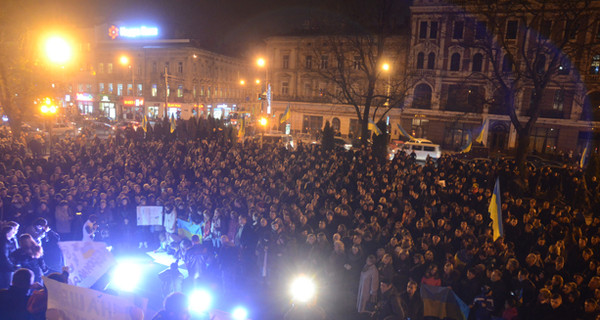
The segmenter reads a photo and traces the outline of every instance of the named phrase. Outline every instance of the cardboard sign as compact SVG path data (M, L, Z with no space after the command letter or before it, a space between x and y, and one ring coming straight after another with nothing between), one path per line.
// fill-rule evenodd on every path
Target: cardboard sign
M140 315L141 308L136 307L132 298L119 297L106 294L101 292L86 288L78 287L63 283L44 277L44 283L48 291L48 309L46 315L46 320L77 320L81 319L92 320L102 320L106 319L119 320L131 320L133 315Z
M163 206L137 206L137 226L163 225Z
M69 267L70 276L69 283L76 286L85 287L91 287L100 277L106 273L115 262L115 260L111 253L106 249L106 244L101 242L81 241L63 241L58 243L64 257L65 265Z

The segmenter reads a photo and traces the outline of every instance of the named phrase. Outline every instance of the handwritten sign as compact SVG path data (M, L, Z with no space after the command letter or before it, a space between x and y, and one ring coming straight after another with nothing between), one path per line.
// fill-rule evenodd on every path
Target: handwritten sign
M137 206L137 225L140 226L159 225L163 225L163 206Z
M64 257L65 265L69 267L70 275L69 280L70 284L83 287L91 287L102 275L106 273L115 262L114 258L110 252L106 249L106 244L101 242L65 241L58 243Z

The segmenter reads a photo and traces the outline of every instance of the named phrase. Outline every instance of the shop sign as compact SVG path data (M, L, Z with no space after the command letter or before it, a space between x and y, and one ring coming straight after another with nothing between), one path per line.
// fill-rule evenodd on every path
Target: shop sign
M154 37L158 35L158 28L154 27L141 26L137 27L130 27L110 25L108 32L108 36L112 39L121 38L133 38Z
M142 98L136 98L130 97L132 98L124 98L123 101L123 105L126 106L140 106L144 105L144 99Z
M76 93L76 100L79 101L85 101L89 102L93 101L93 97L91 94L87 93Z

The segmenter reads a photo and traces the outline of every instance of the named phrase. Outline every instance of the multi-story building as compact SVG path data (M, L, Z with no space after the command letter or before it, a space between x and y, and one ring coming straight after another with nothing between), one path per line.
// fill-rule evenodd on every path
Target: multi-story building
M516 147L517 134L507 110L490 80L493 66L480 49L466 45L469 39L479 39L486 30L476 13L469 13L445 1L435 0L415 0L412 5L409 35L388 49L395 57L397 67L390 76L397 79L404 78L414 81L403 103L387 113L392 138L398 137L396 122L414 136L427 138L441 145L445 150L456 150L465 145L469 137L487 122L489 128L484 137L484 143L492 149L504 150ZM268 77L272 85L274 113L282 113L289 105L292 112L291 131L304 132L321 129L326 119L343 134L358 133L359 129L356 113L353 106L340 104L319 92L336 90L333 84L321 76L320 67L337 63L331 56L315 56L314 46L318 46L323 37L313 36L291 36L266 38L266 54L270 64ZM600 126L599 118L600 92L598 79L600 55L569 57L570 64L560 65L557 73L546 87L541 102L540 116L531 132L530 148L540 153L558 150L579 152L593 139L597 139ZM510 46L531 46L531 41L519 36L520 29L517 19L508 19L500 29L503 34L491 35L495 37L504 37ZM514 104L519 118L525 122L530 115L530 105L533 95L533 88L527 88L527 82L515 96ZM582 32L582 37L575 40L588 44L597 41L594 32Z
M243 60L204 50L193 41L188 39L160 39L157 29L148 27L130 28L118 27L114 25L103 25L90 29L80 30L79 37L90 41L82 41L79 50L76 69L66 82L68 83L69 100L80 113L106 116L115 119L140 119L145 112L149 118L172 116L185 118L209 113L218 118L236 110L250 110L258 105L256 88L240 83L242 79L254 78L256 72Z

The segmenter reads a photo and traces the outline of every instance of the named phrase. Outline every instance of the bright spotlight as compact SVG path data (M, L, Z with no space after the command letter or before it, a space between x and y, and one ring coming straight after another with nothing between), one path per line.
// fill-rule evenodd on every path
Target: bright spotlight
M52 63L63 64L69 61L72 55L72 50L70 44L62 37L55 36L48 39L45 46L47 56Z
M124 291L129 292L133 292L137 287L140 281L142 273L142 269L140 265L132 262L120 262L117 266L113 272L112 284L118 289Z
M189 308L192 312L200 314L207 312L210 308L212 304L212 297L208 291L204 290L196 290L191 293L188 300L189 304Z
M232 312L232 318L235 320L246 320L248 316L248 311L244 307L238 306Z
M302 302L307 302L311 300L315 296L316 292L316 286L313 280L306 276L298 276L292 283L290 287L290 293L295 301Z

